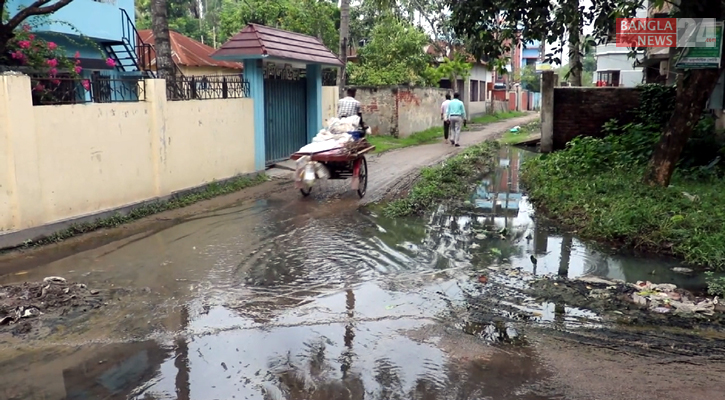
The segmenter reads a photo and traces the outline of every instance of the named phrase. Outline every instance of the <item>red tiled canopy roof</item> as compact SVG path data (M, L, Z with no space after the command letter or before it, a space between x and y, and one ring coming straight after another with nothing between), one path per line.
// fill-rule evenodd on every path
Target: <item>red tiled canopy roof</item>
M175 63L182 66L193 67L219 67L239 70L243 70L243 64L236 62L221 61L211 58L211 54L216 50L212 47L199 42L174 31L170 31L170 37L172 56ZM144 43L155 45L155 42L152 30L140 30L139 35ZM155 63L155 60L150 60L151 64Z
M318 39L314 37L256 24L250 24L229 40L211 56L216 59L222 58L227 59L249 59L255 56L261 56L334 66L342 66L341 60Z

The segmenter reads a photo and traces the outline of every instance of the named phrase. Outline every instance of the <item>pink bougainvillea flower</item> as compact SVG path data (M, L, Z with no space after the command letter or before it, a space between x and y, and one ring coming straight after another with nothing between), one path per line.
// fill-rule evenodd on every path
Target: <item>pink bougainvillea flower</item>
M27 49L30 48L31 44L30 41L24 40L20 40L22 41L18 41L18 46L23 49Z
M20 60L24 59L25 55L19 50L15 51L16 52L11 53L11 57L14 59L16 59Z
M56 44L53 42L48 42L47 45L49 50L52 50L50 51L57 49L57 44Z
M77 65L74 68L74 70L76 74L80 74L82 70L82 67Z
M57 59L50 59L46 61L46 62L49 67L53 68L57 67L58 63Z
M90 86L90 84L89 79L88 81L87 79L82 81L82 84L85 90L89 90Z
M57 75L58 71L56 68L51 68L49 72L51 77L55 77Z
M79 51L76 51L74 57L75 58L77 59L81 57L79 56L81 56Z
M33 89L36 91L43 91L45 88L42 84L38 83Z
M29 40L33 40L35 39L35 35L31 34L29 35L28 36Z
M51 81L53 84L58 85L62 82L61 81L57 79L55 79Z
M31 29L30 25L28 24L24 24L22 27L22 28L25 32L29 32Z
M114 67L116 64L114 60L110 58L107 58L106 63L109 67Z

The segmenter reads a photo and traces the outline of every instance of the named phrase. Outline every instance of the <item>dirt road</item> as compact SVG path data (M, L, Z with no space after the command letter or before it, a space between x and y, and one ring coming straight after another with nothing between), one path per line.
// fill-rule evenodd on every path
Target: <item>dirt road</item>
M480 129L461 133L461 147L455 147L442 143L437 143L392 151L384 153L369 160L370 175L368 192L362 202L364 204L377 201L395 194L409 187L416 177L421 168L437 163L445 159L467 147L497 136L518 125L523 125L539 118L539 113L533 113L525 116L485 125Z

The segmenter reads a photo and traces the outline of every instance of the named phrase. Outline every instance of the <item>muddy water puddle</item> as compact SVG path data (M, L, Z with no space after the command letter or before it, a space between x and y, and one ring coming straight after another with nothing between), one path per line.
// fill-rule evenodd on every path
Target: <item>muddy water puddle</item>
M503 149L500 168L482 183L471 201L480 207L464 212L443 205L427 219L386 219L370 211L358 210L356 201L306 199L262 200L204 214L157 232L136 236L17 273L0 276L0 284L39 280L47 276L59 276L97 288L130 287L133 294L83 319L49 326L42 341L0 335L0 399L125 399L346 399L381 398L539 399L530 386L548 376L523 330L525 322L569 328L600 326L597 315L561 304L538 303L520 294L522 275L558 274L573 277L586 274L626 280L642 279L639 274L650 267L666 273L672 265L655 261L643 268L647 260L609 255L571 237L556 236L537 224L516 179L524 153L514 149ZM475 318L467 318L466 298L487 291L499 300ZM507 228L514 240L478 236L480 228L491 233ZM490 277L491 285L479 285L477 278L483 272ZM515 273L496 269L503 265L514 266Z

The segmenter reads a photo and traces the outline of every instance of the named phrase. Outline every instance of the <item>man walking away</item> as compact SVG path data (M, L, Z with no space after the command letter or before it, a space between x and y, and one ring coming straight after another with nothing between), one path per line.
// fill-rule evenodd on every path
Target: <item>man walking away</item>
M450 121L451 135L451 144L459 148L460 132L462 127L466 122L466 113L464 103L458 98L460 97L459 93L454 93L454 99L448 104L448 108L446 114L446 120Z
M447 143L448 141L450 129L450 120L446 119L446 115L451 98L450 94L445 94L445 100L441 106L441 120L443 120L444 142Z

